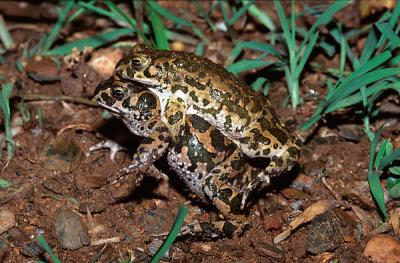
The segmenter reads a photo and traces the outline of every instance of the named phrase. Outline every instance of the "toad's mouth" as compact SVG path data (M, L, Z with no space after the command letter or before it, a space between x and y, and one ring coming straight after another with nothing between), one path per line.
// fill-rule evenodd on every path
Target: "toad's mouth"
M102 103L104 102L97 101L98 104L103 107L110 111L111 113L119 116L123 115L123 113L117 108L112 107L107 105L108 104Z

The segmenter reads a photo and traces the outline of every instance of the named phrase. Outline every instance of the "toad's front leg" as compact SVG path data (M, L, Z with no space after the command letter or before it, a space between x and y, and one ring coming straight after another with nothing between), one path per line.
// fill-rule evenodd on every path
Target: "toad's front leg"
M147 168L154 163L157 159L163 155L172 139L168 128L162 121L156 124L153 130L148 137L144 138L138 148L136 153L134 154L132 163L126 167L120 170L122 174L129 173L137 169L141 169L142 170Z

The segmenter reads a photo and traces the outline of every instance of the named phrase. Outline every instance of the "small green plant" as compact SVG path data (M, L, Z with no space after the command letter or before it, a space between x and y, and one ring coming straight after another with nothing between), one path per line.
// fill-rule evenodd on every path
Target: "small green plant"
M312 27L307 31L303 28L296 27L296 15L294 9L294 1L291 2L292 6L291 11L290 22L284 12L280 1L274 0L274 2L283 32L283 39L288 51L288 58L276 50L274 45L261 42L238 42L232 50L228 62L229 65L227 69L235 74L240 72L273 65L278 68L283 69L291 102L292 108L296 108L301 103L299 81L304 68L317 42L319 34L318 26L329 23L332 19L332 16L347 5L350 1L337 1L327 8L323 13L319 15ZM231 65L244 49L249 49L263 52L259 57L253 60L241 60ZM256 91L267 82L267 78L261 76L252 86ZM264 22L267 16L257 9L256 16ZM271 39L275 37L276 34L274 25L267 22L268 28L272 30ZM299 46L297 44L297 35L301 35L303 39ZM267 55L275 56L275 60L264 60ZM256 7L253 5L248 7L248 10L255 10ZM264 91L269 88L265 87Z
M54 254L54 253L48 244L43 234L39 234L41 235L38 235L37 240L39 243L51 257L53 262L56 263L61 263L61 262L58 258L56 254Z
M0 109L3 115L4 121L3 119L4 125L4 136L0 136L0 146L5 139L6 142L7 156L7 160L10 160L12 157L14 152L14 148L15 144L12 137L11 124L11 114L9 100L12 90L14 86L12 83L7 83L2 85L2 88L0 92ZM0 160L2 157L2 152L0 148Z
M0 178L0 189L5 189L11 186L12 184L12 183L4 179Z
M359 58L352 52L346 41L346 37L342 33L339 26L330 31L333 37L340 45L340 72L343 72L346 57L349 60L354 70L350 75L346 76L342 73L334 85L330 79L327 84L328 88L328 93L320 103L310 119L306 123L302 125L301 129L307 129L317 122L324 116L335 111L362 103L363 109L364 130L371 141L374 136L369 127L370 117L375 117L378 113L375 109L375 100L385 91L391 89L400 93L400 78L396 76L400 74L400 70L398 66L390 67L392 65L398 65L400 62L400 55L394 56L392 52L400 47L400 38L396 35L400 30L400 24L397 22L400 15L400 4L397 4L393 12L388 14L371 28L363 49Z
M400 149L393 151L393 145L386 139L381 142L379 148L378 145L379 139L381 135L382 129L381 127L375 134L371 144L370 153L370 157L368 173L368 179L372 195L385 219L387 219L388 215L385 205L384 194L380 181L381 176L387 171L390 174L386 182L386 186L392 198L400 198L400 166L394 162L400 160Z

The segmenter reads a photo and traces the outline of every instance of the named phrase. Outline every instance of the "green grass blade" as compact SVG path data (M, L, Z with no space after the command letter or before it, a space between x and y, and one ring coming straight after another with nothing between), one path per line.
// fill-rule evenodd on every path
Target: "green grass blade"
M245 48L249 49L261 51L271 54L279 58L281 57L281 56L274 46L262 42L252 41L239 41L232 50L227 60L228 60L228 64L230 64L236 60L236 59Z
M243 6L233 14L231 18L228 21L228 25L231 26L247 11L250 7L251 6L254 4L255 0L251 0L249 1L243 2Z
M396 74L400 74L400 68L386 68L384 69L379 69L365 74L344 84L339 88L335 92L335 93L327 103L330 105L326 110L327 113L332 111L333 105L337 102L341 100L359 89L364 85L368 85L372 83L390 76L395 76Z
M373 170L373 166L375 158L375 153L379 140L380 137L382 132L382 127L380 127L375 134L375 135L372 141L370 151L369 167L369 171L371 171Z
M333 15L340 10L350 3L350 1L336 1L331 5L319 16L305 36L303 41L300 46L299 50L303 50L305 46L313 35L320 25L329 23L331 20ZM340 43L340 38L336 38L337 42Z
M383 140L380 145L377 153L375 158L374 165L375 171L378 168L381 161L385 154L386 150L386 146L388 142L387 140Z
M380 23L376 24L377 27L384 37L388 39L396 48L400 47L400 37L395 34L392 29L392 28L389 23Z
M272 61L254 60L250 60L244 59L246 60L241 60L227 67L227 70L235 74L245 71L267 66L277 63Z
M152 263L156 263L160 261L163 256L168 250L172 245L177 236L184 221L184 219L187 213L188 208L184 206L181 206L178 213L173 226L165 241L164 242L158 250L150 262Z
M185 19L181 18L177 16L167 9L161 6L156 2L152 0L150 0L146 3L154 10L160 15L166 18L167 19L172 21L182 26L186 26L190 28L195 34L205 42L208 43L208 40L202 32L195 26L192 23Z
M257 92L260 91L262 86L266 83L267 79L267 78L262 77L258 77L251 85L253 90Z
M378 41L378 37L376 33L377 33L374 27L372 27L365 42L360 59L360 64L364 64L371 58L374 53L376 49L376 46Z
M144 34L141 30L138 30L136 21L134 18L130 17L126 14L118 7L114 3L109 0L105 0L105 3L108 7L111 10L122 18L125 22L129 24L133 31L137 32L139 36L141 39L145 44L150 46L150 43Z
M396 6L394 9L392 13L392 16L390 18L389 23L391 27L392 28L393 28L395 24L399 21L400 13L400 3L398 0Z
M396 175L400 175L400 166L393 166L395 167L390 167L389 170L390 172Z
M74 41L60 46L46 52L42 55L52 56L57 55L63 55L70 54L73 48L76 48L81 51L86 47L90 47L97 48L104 45L115 41L121 37L132 34L132 29L128 28L124 28L120 29L116 29L91 37Z
M8 49L15 45L14 44L13 40L9 32L2 15L0 13L0 39L2 42L5 49Z
M332 19L333 15L342 9L350 3L352 1L336 1L328 7L317 19L313 24L311 28L305 38L304 42L307 42L318 28L320 25L329 23Z
M118 15L112 12L106 10L102 8L98 7L91 3L88 3L80 1L77 4L82 7L95 13L98 14L105 16L115 21L119 21L123 22L125 20L122 18Z
M40 53L48 51L54 43L58 37L62 28L63 28L64 22L70 10L75 6L75 2L73 1L69 1L63 10L57 10L59 11L59 15L58 19L56 23L50 32L45 38L43 44L41 48L41 52Z
M61 263L61 262L58 258L54 253L46 241L43 235L41 234L37 236L37 239L39 243L51 257L54 263Z
M376 172L369 171L368 176L368 180L372 196L373 196L380 210L386 219L388 216L385 205L383 188L382 187L380 183L379 176L380 175Z
M400 82L396 83L388 83L387 81L384 81L373 84L366 89L366 96L369 97L376 94L378 95L382 92L389 89L392 89L396 91L400 92ZM362 97L359 91L356 93L343 99L336 103L331 105L330 108L330 112L332 112L341 108L345 108L358 103L362 101Z
M259 23L263 25L272 32L276 30L276 26L271 18L264 12L257 8L257 6L253 4L248 9L249 14L256 19ZM242 4L246 4L246 1L248 0L241 0Z
M0 109L3 114L4 134L4 139L6 140L7 158L9 160L11 159L14 151L14 146L15 144L12 137L11 124L11 113L9 101L14 85L11 83L7 83L2 85L2 88L0 94ZM0 154L2 150L3 149L0 149Z
M398 160L400 160L400 149L397 149L397 150L388 155L387 155L384 157L382 159L379 164L378 169L382 171L384 169L390 165L391 165L393 161Z
M278 0L274 0L274 4L279 18L287 45L290 52L294 52L296 51L295 47L295 43L292 40L292 36L289 27L289 21L288 21L281 4Z
M319 32L317 32L311 37L310 41L305 50L304 53L301 58L299 63L294 70L294 77L298 79L314 47L319 35Z
M195 0L194 3L196 7L199 12L200 16L205 20L213 32L217 31L216 30L216 28L214 24L211 20L209 16L204 9L200 3L200 0Z
M169 45L167 37L165 28L160 18L153 8L149 5L145 4L146 8L149 14L149 17L152 27L156 42L156 45L157 49L165 50L169 50Z
M196 45L195 54L199 56L203 56L204 52L204 50L205 44L202 42L201 42Z
M80 6L81 7L77 8L75 12L68 17L65 24L67 25L71 23L74 20L81 15L86 11L84 7ZM88 2L87 3L87 4L91 5L95 4L96 0L92 0ZM78 4L74 7L78 7L79 6Z
M336 52L336 50L335 46L329 43L323 39L322 38L319 42L319 46L323 49L328 56L329 57L331 58Z
M345 69L346 57L346 45L347 45L345 37L342 34L340 41L340 63L339 65L340 75L343 76L343 73Z

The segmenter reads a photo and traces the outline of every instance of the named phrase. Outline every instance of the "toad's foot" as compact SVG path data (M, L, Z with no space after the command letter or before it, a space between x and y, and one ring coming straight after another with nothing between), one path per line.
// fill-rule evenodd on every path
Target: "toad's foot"
M117 152L120 151L124 151L128 152L127 148L122 146L116 142L112 140L107 139L90 147L89 150L91 152L102 149L109 149L110 151L110 159L115 162L115 157ZM163 180L168 181L169 179L167 175L162 172L157 168L153 165L151 165L144 171L148 174L152 176L158 180ZM113 180L112 179L113 183L122 179L127 173L126 173L124 169L120 170L116 176L117 178Z
M240 236L248 229L250 225L248 221L242 220L238 220L234 219L232 220L223 220L207 222L202 222L195 220L191 223L187 224L181 228L181 231L178 236L186 236L188 235L202 239L213 239L225 237Z
M91 152L101 149L109 149L110 151L110 159L113 161L115 161L115 157L117 152L120 151L127 151L127 149L116 142L111 140L107 139L90 147L89 150Z

